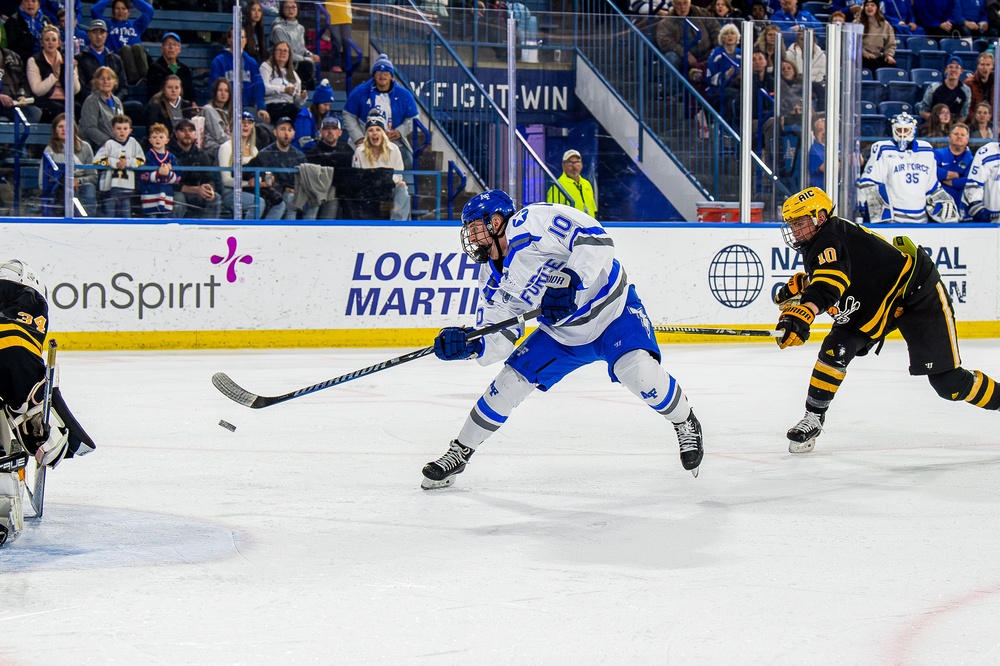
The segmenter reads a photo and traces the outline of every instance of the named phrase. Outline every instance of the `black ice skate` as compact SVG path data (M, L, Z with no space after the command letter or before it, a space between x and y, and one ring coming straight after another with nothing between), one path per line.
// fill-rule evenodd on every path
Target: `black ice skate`
M449 445L449 449L441 458L425 465L422 471L424 478L421 483L422 489L435 489L447 487L453 484L455 475L462 473L475 450L464 446L457 440L452 440Z
M674 426L678 440L682 465L685 470L689 470L697 479L699 472L699 467L703 458L702 429L700 423L692 410L687 420Z
M820 414L807 410L804 416L797 424L787 431L789 445L788 449L790 453L804 453L811 452L815 446L816 440L822 431L825 420L825 414Z

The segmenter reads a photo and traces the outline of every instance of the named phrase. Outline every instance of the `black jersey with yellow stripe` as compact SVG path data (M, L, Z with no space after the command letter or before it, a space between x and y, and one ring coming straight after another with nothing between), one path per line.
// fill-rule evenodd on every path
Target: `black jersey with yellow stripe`
M892 315L902 296L914 267L914 259L877 234L842 218L831 217L820 228L804 251L805 268L810 278L810 284L803 292L801 301L814 303L821 312L835 305L839 312L835 317L836 323L862 333L873 339L880 339L891 329Z
M48 320L47 313L47 301L32 289L13 282L4 280L0 282L0 353L7 349L23 348L42 358L42 347L46 336Z

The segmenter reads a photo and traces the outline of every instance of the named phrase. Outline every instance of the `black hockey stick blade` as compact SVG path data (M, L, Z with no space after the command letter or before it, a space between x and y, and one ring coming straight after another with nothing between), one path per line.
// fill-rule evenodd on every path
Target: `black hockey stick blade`
M675 326L657 325L653 327L654 331L659 332L690 334L716 335L725 336L758 337L778 337L783 333L780 331L772 330L717 328L687 327Z
M259 409L306 395L415 360L433 353L435 349L431 346L416 350L400 356L288 393L276 396L262 396L251 392L238 385L225 373L215 373L212 378L213 385L224 395L237 403L253 409ZM536 309L475 331L469 334L468 339L474 340L514 325L520 324L540 316L540 309Z

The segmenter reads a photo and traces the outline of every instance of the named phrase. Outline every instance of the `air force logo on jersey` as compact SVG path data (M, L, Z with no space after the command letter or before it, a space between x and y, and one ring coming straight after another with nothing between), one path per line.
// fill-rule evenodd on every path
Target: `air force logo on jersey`
M645 311L641 308L634 308L629 305L628 309L630 313L638 317L642 323L648 334L652 336L652 330L650 321Z
M520 212L517 213L511 218L510 223L512 227L518 227L526 221L528 214L527 208L523 208Z

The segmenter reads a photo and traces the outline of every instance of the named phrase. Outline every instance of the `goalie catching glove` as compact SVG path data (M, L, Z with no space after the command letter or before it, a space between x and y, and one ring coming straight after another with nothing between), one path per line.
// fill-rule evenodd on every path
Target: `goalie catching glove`
M793 305L784 309L776 325L776 330L783 331L782 337L775 339L780 349L788 347L801 345L809 338L811 325L815 319L815 315L810 308L802 305Z
M96 445L71 413L60 392L57 371L54 378L49 418L50 424L43 424L42 417L45 388L45 379L39 381L33 388L24 404L18 409L7 408L7 415L18 439L28 453L34 456L39 465L54 467L64 458L85 455L95 449Z
M786 284L780 287L776 293L773 300L779 306L793 305L798 304L803 290L808 286L809 282L807 274L803 272L798 272L789 278Z

